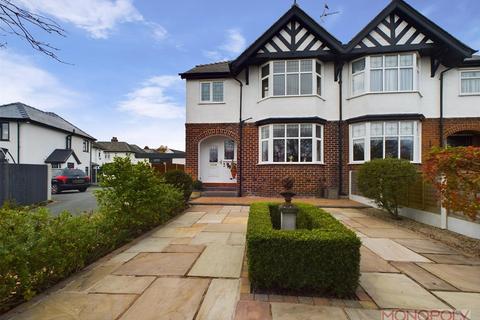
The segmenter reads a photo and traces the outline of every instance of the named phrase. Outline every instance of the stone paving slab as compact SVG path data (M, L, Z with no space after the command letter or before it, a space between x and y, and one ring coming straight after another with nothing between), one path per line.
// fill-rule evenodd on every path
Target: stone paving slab
M227 242L227 244L232 245L245 245L246 241L246 234L244 233L231 233L229 238Z
M108 275L92 287L89 291L91 293L97 293L128 294L141 294L155 279L155 277L148 276L144 277L128 276L122 276Z
M134 257L139 253L137 252L123 252L121 253L116 255L106 262L108 264L117 264L126 262Z
M377 228L361 227L356 229L369 237L376 238L404 239L425 239L422 235L408 230L396 228Z
M244 246L236 246L213 244L205 249L188 274L190 276L210 277L227 278L240 278L244 252Z
M389 239L377 238L361 238L362 244L385 260L390 261L398 261L421 262L430 262L430 260Z
M456 254L456 255L451 254L447 255L443 254L424 254L426 257L438 263L445 264L451 264L472 265L480 265L480 260L471 257L467 257L463 255ZM480 273L479 276L480 278Z
M341 320L348 320L348 319L342 308L334 307L318 306L306 305L302 304L282 303L271 303L271 307L272 317L273 320L326 320L330 319Z
M271 320L272 318L270 312L270 304L266 302L242 300L238 302L236 307L235 320Z
M379 219L370 217L364 217L356 217L350 218L353 220L359 223L365 227L372 228L395 228L395 226L390 223L384 221Z
M96 267L90 270L85 270L78 274L73 276L72 281L65 286L64 291L85 292L98 282L118 268L121 264L104 264Z
M31 308L11 319L20 320L50 320L57 319L61 320L65 319L72 320L80 319L97 320L115 320L120 314L126 310L136 297L135 295L122 295L118 294L114 295L99 294L69 293L64 292L53 294Z
M382 318L382 311L380 310L361 309L359 308L346 308L345 311L347 314L350 320L381 320Z
M361 255L360 266L360 271L363 272L400 272L396 269L385 260L384 260L374 253L365 247L361 245L360 251Z
M394 239L394 241L418 253L429 253L450 254L455 254L456 251L443 244L430 239Z
M169 223L166 227L189 227L196 223L200 218L206 214L206 212L187 212L182 215L178 217L173 221Z
M242 216L238 217L232 216L230 214L224 219L223 223L226 224L244 224L246 225L248 221L248 217L246 216Z
M175 244L171 244L163 250L163 252L172 253L200 253L205 249L205 245L195 245Z
M226 244L230 236L230 233L222 232L224 233L216 232L200 232L198 235L193 238L190 242L190 244L195 245L202 245L221 244Z
M211 282L198 314L195 319L198 320L222 320L233 319L234 314L240 291L239 292L240 280L238 279L213 279Z
M434 294L444 300L458 310L466 310L470 311L470 320L480 320L480 293L451 292L433 291ZM456 319L463 319L460 316Z
M135 245L126 250L125 252L161 252L164 248L168 246L171 240L170 238L155 238L151 237L142 240Z
M189 227L168 227L162 228L154 233L153 232L152 237L175 238L193 237L203 230L205 226L204 224L194 224L193 226Z
M432 290L443 290L456 291L457 289L449 284L428 272L414 263L410 262L391 262L395 267L403 273L407 275L419 283L427 289Z
M123 320L152 320L163 319L168 320L193 319L196 312L199 306L204 293L207 288L209 283L209 279L179 278L159 278L134 303L120 319Z
M197 253L141 253L133 259L123 265L113 273L117 275L144 275L167 276L181 276L185 275L197 258L199 254Z
M190 243L192 239L193 238L187 237L183 238L173 238L170 242L171 245L176 245L180 244L185 245L190 244Z
M405 275L393 273L362 273L360 279L360 284L365 291L370 295L376 304L382 308L409 309L427 309L425 310L449 308L443 303L430 293Z
M222 213L217 214L213 213L206 213L198 222L198 223L211 224L216 223L220 224L226 216L228 214L224 213L220 214Z
M220 224L209 224L205 227L204 231L207 232L229 232L227 233L236 232L245 233L247 228L247 224L227 224L224 223Z
M465 291L480 292L480 266L453 265L449 264L431 264L421 263L420 266L435 275L459 289Z

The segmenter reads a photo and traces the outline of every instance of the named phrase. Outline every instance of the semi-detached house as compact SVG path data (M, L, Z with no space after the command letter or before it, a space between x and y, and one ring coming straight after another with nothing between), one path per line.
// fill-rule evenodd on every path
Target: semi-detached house
M323 190L337 191L341 194L347 194L349 189L349 172L370 159L390 157L406 159L420 166L432 146L451 145L480 145L480 57L475 55L475 50L460 41L402 0L393 0L348 43L343 44L295 4L240 55L235 60L198 66L180 75L186 82L186 170L207 185L234 187L240 194L275 195L281 190L281 179L288 174L296 179L295 192L305 195L317 195Z

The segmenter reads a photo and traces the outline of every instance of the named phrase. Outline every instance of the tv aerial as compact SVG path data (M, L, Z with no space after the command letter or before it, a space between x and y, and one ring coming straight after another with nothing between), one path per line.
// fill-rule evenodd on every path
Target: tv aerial
M322 23L325 22L325 18L329 16L338 14L341 12L339 11L335 11L331 12L329 11L330 9L327 3L325 1L324 6L324 8L322 13L320 17L320 19Z

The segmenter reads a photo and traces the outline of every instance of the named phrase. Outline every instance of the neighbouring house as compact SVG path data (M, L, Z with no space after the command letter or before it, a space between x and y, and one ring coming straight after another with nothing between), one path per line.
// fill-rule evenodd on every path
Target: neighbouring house
M102 155L104 155L103 160L98 162L100 162L100 166L105 163L109 163L113 162L115 157L125 157L131 159L132 163L137 163L146 159L142 155L144 150L135 145L127 143L128 142L118 141L118 137L112 137L111 141L99 141L95 144L98 146L98 149L103 149Z
M281 179L288 175L296 179L295 192L304 195L349 194L349 172L366 161L377 158L392 157L406 159L420 165L431 147L443 145L480 145L480 56L474 55L475 51L440 27L402 0L393 0L348 43L342 43L320 25L297 5L293 6L270 27L242 53L234 60L197 66L179 75L186 80L186 171L202 181L208 186L235 187L239 194L268 196L277 195L281 188Z
M6 159L9 163L28 164L50 164L53 171L65 168L74 168L83 170L90 176L92 159L91 146L95 138L53 112L46 112L18 102L0 106L0 146L6 155Z
M144 147L142 156L148 159L153 168L162 173L172 170L184 170L185 162L185 152L178 150L168 148L150 149L148 146Z

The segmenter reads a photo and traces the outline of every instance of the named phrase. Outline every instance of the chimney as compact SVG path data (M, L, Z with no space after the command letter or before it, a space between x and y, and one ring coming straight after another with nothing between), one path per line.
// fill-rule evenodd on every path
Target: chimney
M149 150L149 148L150 147L146 146L145 145L144 150Z
M118 141L117 137L112 137L111 142L118 142Z

